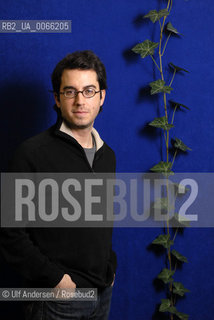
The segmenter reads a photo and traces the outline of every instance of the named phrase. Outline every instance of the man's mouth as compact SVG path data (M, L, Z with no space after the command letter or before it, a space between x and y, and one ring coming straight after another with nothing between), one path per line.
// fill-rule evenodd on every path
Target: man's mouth
M73 111L73 113L80 114L85 114L89 112L82 110L76 110L78 111Z

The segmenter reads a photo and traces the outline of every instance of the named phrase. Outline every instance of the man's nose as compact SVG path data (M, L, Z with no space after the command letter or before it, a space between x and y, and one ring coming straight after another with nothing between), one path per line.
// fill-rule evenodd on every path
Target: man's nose
M85 102L85 99L81 91L78 91L76 94L75 100L77 102L75 103L82 104Z

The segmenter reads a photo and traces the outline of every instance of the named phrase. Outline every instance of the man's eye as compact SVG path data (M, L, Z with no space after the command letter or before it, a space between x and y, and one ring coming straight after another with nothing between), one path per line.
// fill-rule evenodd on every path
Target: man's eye
M95 90L91 88L87 88L89 89L85 89L84 91L86 95L90 95L94 93Z
M65 92L67 96L71 96L75 95L75 92L77 91L73 90L66 90Z

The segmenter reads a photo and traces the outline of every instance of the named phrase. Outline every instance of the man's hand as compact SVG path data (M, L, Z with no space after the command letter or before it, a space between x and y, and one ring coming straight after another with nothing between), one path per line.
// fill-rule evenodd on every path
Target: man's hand
M55 288L64 289L68 288L69 289L74 289L76 288L76 284L72 281L71 277L67 274L64 274L63 278L61 280L57 285Z

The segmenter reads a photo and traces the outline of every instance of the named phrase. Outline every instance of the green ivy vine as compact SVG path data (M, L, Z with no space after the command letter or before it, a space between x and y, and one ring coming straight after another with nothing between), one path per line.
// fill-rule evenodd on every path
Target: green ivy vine
M149 123L149 125L156 128L162 132L164 141L164 152L165 158L152 167L150 170L155 173L162 174L167 178L174 173L172 170L178 152L186 152L191 149L180 139L175 137L172 140L172 145L170 146L171 133L172 130L175 126L174 122L177 109L183 109L190 110L187 106L181 103L167 99L169 95L173 90L172 85L177 73L189 73L186 69L178 66L171 62L168 63L169 68L173 71L172 77L169 83L165 83L167 78L164 73L163 64L163 59L169 39L174 35L181 35L178 31L168 19L171 13L173 5L173 0L168 0L167 7L160 10L151 10L142 18L146 19L150 19L153 24L158 23L160 30L158 42L147 40L137 44L132 50L143 58L149 56L152 60L159 75L158 79L149 83L151 95L161 94L163 99L163 105L162 116L156 118ZM157 276L167 287L167 294L166 298L161 300L159 312L163 312L168 314L170 320L177 318L182 320L186 320L190 317L186 314L178 311L176 304L178 296L184 296L188 291L181 282L176 282L174 278L176 271L177 263L188 263L187 258L173 248L178 231L178 227L184 227L188 225L186 221L180 221L178 214L174 212L173 217L177 222L177 228L171 226L169 218L166 222L165 233L158 235L151 244L164 247L167 258L167 264ZM155 202L155 205L159 208L167 208L168 205L169 191L166 187L166 194L164 198L158 199L159 203ZM173 112L171 116L169 110L170 103L173 107ZM170 156L170 147L174 150L174 154ZM158 49L158 54L155 53Z

